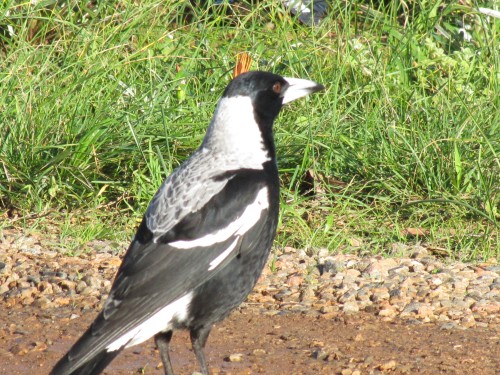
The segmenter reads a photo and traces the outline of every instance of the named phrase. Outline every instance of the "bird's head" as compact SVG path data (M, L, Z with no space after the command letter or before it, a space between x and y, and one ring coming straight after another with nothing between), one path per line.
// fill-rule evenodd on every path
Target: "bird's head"
M289 103L295 100L321 90L325 88L321 85L310 80L284 77L272 73L259 71L251 71L240 75L233 79L224 91L223 98L242 97L247 97L251 100L256 116L261 119L273 121L276 117L281 109L283 104Z
M269 72L253 71L239 75L233 79L226 88L218 105L213 119L202 146L206 148L217 149L225 153L233 155L240 155L241 159L245 159L250 165L257 164L274 157L274 144L272 126L283 105L323 89L322 85L309 80L283 77Z

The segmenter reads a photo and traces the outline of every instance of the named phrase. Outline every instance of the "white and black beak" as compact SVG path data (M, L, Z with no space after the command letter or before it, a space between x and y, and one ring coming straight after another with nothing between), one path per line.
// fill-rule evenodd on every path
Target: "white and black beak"
M287 77L283 77L289 85L284 93L283 98L283 104L289 103L295 100L313 93L324 89L324 86L315 82L310 80L302 79Z

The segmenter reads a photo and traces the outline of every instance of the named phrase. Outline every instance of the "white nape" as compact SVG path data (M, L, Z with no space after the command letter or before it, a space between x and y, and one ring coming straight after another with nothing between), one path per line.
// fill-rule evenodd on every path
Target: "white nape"
M254 116L254 109L251 98L247 96L236 96L234 97L223 97L218 103L215 114L207 132L203 145L205 147L212 148L217 152L224 154L229 158L235 160L227 160L228 163L233 164L237 161L238 167L243 168L262 169L265 162L270 160L270 156L268 151L265 147L261 130Z

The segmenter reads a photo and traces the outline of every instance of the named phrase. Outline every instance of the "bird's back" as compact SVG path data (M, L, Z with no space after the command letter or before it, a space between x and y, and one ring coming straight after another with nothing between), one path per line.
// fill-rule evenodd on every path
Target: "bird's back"
M223 267L211 278L197 288L191 301L190 315L187 328L197 329L201 325L208 326L223 319L246 298L255 285L261 273L268 258L277 227L279 210L279 184L277 168L275 162L268 162L263 171L245 171L240 178L240 183L255 186L266 186L269 196L269 202L273 203L262 215L261 219L248 231L242 236L239 245L239 254ZM239 199L237 194L234 199ZM255 180L261 180L260 184Z

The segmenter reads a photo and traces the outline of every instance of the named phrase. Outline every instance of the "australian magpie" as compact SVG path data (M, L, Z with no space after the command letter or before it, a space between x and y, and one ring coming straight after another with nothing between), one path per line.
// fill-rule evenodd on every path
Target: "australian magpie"
M203 348L213 324L223 319L246 298L254 286L268 257L277 226L279 206L279 182L272 125L283 104L323 89L322 85L303 79L286 78L267 72L254 71L241 74L231 81L220 100L201 146L165 180L153 198L120 267L102 311L84 334L55 366L50 374L99 374L121 350L133 346L153 337L159 350L166 374L172 375L173 371L169 356L169 345L174 329L189 329L193 349L204 375L208 374Z

